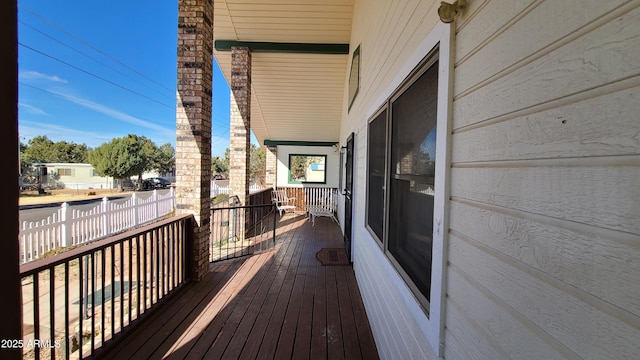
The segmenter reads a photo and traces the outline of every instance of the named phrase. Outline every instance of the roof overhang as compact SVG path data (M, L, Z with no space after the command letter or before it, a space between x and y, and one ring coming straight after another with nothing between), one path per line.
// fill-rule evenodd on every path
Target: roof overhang
M287 141L335 142L339 139L340 125L344 102L345 81L349 59L353 0L266 0L259 4L245 0L214 0L214 54L226 79L230 83L232 46L245 46L252 50L252 76L251 127L260 144L267 139L282 139Z

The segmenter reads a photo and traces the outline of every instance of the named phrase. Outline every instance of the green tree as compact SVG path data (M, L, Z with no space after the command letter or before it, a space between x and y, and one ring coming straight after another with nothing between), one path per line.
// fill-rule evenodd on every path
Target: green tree
M266 154L264 150L260 147L254 144L250 144L250 178L264 183L266 174Z
M89 162L100 176L109 176L118 179L118 187L122 190L122 179L141 174L148 165L146 162L146 158L143 152L143 147L145 143L144 138L130 134L125 137L113 139L111 142L105 143L94 149L89 151L88 158Z
M166 143L158 147L152 161L153 162L152 169L157 171L160 173L168 173L173 171L175 167L175 151L170 143Z
M266 170L265 163L266 165L266 154L264 150L254 144L250 144L250 161L249 168L250 178L260 181L264 181ZM230 158L230 150L228 147L225 151L224 157L216 156L212 157L212 173L222 175L228 177Z
M307 168L311 165L312 157L308 156L297 155L295 156L291 156L290 161L290 175L292 180L306 179Z
M28 144L21 144L20 148L21 154L21 162L27 165L34 163L83 163L87 162L88 147L84 144L79 144L64 141L54 142L46 136L37 136L29 140Z
M21 155L21 161L25 163L50 162L54 162L55 157L54 146L54 142L49 139L45 136L36 136L28 141L28 144L24 147L24 151Z
M140 169L138 173L135 174L138 176L138 184L142 184L142 177L143 173L149 171L154 170L154 161L158 152L158 149L154 142L144 136L128 135L135 137L135 141L137 141L140 147L140 155L142 159L143 164Z
M229 166L230 160L230 150L231 149L227 148L223 157L217 156L212 157L212 173L217 174L224 175L222 176L228 177Z
M59 141L54 144L54 150L56 158L55 162L66 163L87 163L88 148L86 144L79 144L71 143L64 141Z

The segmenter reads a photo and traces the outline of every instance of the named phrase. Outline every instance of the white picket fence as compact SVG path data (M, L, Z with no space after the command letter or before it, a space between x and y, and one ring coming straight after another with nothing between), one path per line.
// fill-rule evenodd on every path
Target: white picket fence
M211 197L213 198L221 194L229 195L230 193L230 186L219 186L212 181L211 184ZM251 184L249 190L250 193L258 192L264 189L265 188L261 186L256 184Z
M70 208L66 202L51 216L37 222L22 222L19 238L21 262L26 263L37 259L43 254L60 247L80 244L106 237L157 219L173 211L174 207L174 191L172 187L166 194L160 194L155 190L146 198L141 198L134 192L126 202L118 203L105 197L102 201L90 210L82 211Z

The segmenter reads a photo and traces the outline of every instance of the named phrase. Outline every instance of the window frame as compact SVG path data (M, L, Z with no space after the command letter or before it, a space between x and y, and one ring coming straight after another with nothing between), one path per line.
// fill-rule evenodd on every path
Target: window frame
M64 176L71 177L75 176L75 169L69 168L59 168L55 171L57 172L58 176ZM63 171L66 174L62 174Z
M365 197L366 206L365 207L365 227L376 241L377 245L384 250L384 244L387 227L386 215L388 211L386 209L388 204L387 194L388 190L387 177L387 171L389 167L389 159L388 155L389 147L389 122L388 99L384 103L367 121L367 143L366 174ZM385 172L383 176L383 201L382 232L383 238L379 237L369 223L369 216L370 212L368 204L369 200L370 180L370 171L369 167L371 146L371 125L383 112L387 112L384 118L385 124L385 149L384 151L385 155L384 166Z
M397 85L387 89L386 96L382 97L383 103L372 113L367 114L367 125L376 118L382 110L387 110L387 136L385 164L385 192L383 242L379 242L375 234L368 225L369 197L369 136L367 140L365 207L364 225L371 237L371 241L379 246L384 256L402 281L397 283L400 287L397 291L413 295L413 301L408 297L403 297L410 316L419 319L426 315L425 320L418 323L432 348L439 357L444 355L443 344L446 289L446 267L448 237L447 233L450 183L449 184L451 147L454 57L453 50L455 29L452 25L439 22L408 57L404 65L400 69L392 83ZM389 226L389 172L391 129L392 123L389 119L391 113L390 100L414 83L409 79L417 79L417 74L434 54L435 49L437 53L438 68L436 139L436 168L434 181L436 190L434 198L434 214L431 275L430 303L426 304L415 294L419 294L406 274L387 250ZM402 284L406 285L406 290L402 289Z
M328 154L302 154L290 153L288 159L288 164L287 168L288 174L288 184L293 184L297 185L302 184L327 184L327 168ZM292 180L291 175L291 161L293 156L297 156L320 157L324 157L324 167L325 165L324 173L323 182L315 181L298 181Z

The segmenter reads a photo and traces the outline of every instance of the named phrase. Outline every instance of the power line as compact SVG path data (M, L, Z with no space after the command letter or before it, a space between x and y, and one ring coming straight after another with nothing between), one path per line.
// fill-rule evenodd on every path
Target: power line
M41 16L32 10L18 3L18 7L50 26L53 27L67 35L111 60L117 63L144 78L169 91L173 92L174 90L168 88L153 79L138 71L130 66L111 56L99 49L89 43L81 38L71 33L60 26L45 18Z
M172 98L172 96L162 93L154 88L126 74L111 66L100 61L69 45L58 39L20 20L19 21L21 24L62 45L91 60L133 81L154 91L168 98Z
M166 87L124 63L107 54L101 50L49 20L41 16L32 10L20 4L17 5L25 11L51 27L55 28L111 60L121 65L164 89L173 93L176 91ZM49 55L22 44L19 44L31 50L53 59L71 67L126 90L134 93L169 108L176 108L171 106L148 97L144 95L100 77L94 74ZM142 85L148 87L136 80L109 66L56 39L49 35L21 21L19 22L42 34L52 39L94 61L132 80L137 82ZM212 122L214 115L224 120L219 124L224 124L228 121L229 117L212 112Z
M39 54L66 65L77 70L115 86L132 93L142 97L166 107L174 110L174 107L161 102L157 100L140 93L111 81L93 73L88 71L50 55L19 42L18 44L21 46Z
M75 102L80 103L87 105L94 105L93 103L80 99L62 94L31 85L27 84L23 82L19 82L19 85L34 89L43 92L56 96ZM212 135L223 139L226 135L230 134L230 128L226 127L224 132L219 136L213 133L213 128L212 131ZM219 140L216 140L211 143L214 144ZM229 125L224 123L219 123L223 125Z
M89 101L88 101L59 93L34 86L27 84L23 82L19 82L18 81L19 85L34 89L40 91L54 95L71 101L74 102L83 104L91 106L95 106L95 104Z

